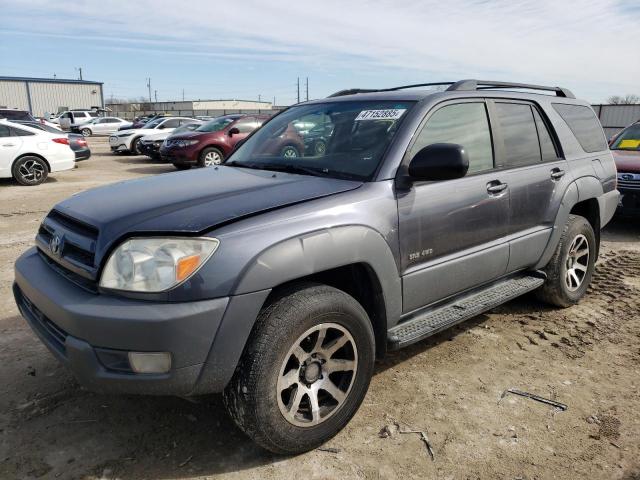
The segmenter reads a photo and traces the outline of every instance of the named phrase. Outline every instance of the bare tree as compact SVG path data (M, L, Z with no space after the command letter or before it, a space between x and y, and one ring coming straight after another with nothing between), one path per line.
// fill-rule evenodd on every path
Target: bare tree
M608 103L616 105L629 104L640 104L640 96L633 94L627 94L624 96L619 96L615 95L608 98Z

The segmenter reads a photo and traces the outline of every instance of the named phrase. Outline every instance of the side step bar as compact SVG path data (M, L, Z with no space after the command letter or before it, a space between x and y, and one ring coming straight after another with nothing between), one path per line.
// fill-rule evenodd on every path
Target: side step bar
M450 302L416 313L414 317L402 322L388 331L388 346L390 350L398 349L421 340L480 314L539 287L545 282L544 277L527 274L501 280L488 286L456 298Z

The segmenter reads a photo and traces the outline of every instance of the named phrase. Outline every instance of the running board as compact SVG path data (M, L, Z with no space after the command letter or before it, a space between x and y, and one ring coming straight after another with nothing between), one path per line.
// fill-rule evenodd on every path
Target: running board
M389 350L395 350L419 341L478 315L541 286L546 281L542 277L529 274L501 280L488 286L456 298L452 301L416 314L413 318L406 320L388 331Z

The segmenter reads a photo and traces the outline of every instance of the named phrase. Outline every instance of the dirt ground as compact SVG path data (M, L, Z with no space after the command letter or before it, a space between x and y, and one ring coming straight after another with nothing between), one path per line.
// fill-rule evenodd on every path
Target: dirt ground
M640 222L616 221L604 232L603 248L592 288L581 304L566 310L549 309L528 295L436 337L393 354L379 364L365 402L351 423L322 449L295 457L275 457L257 448L229 421L217 396L194 399L98 395L82 390L32 333L18 313L11 294L14 260L31 245L40 220L55 203L74 193L106 183L174 170L143 157L112 156L104 139L89 140L95 155L72 171L59 173L39 187L20 187L10 181L0 181L0 479L80 479L311 478L561 479L640 479ZM568 404L566 412L511 394L501 397L506 388L517 388ZM433 462L418 434L399 434L395 421L426 432L436 458ZM378 434L386 425L391 435L383 438Z

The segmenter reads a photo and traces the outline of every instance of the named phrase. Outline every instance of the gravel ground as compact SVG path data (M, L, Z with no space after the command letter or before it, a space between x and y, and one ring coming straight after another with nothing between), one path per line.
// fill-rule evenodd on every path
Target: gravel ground
M254 446L228 419L217 396L192 399L99 395L84 391L35 337L17 312L11 293L13 261L31 245L40 220L56 202L87 188L135 177L173 171L173 167L155 163L146 158L110 155L105 139L91 138L93 157L72 171L59 173L39 187L20 187L10 181L0 181L0 399L0 479L28 478L128 479L261 478L337 478L544 479L549 478L640 479L640 222L616 221L604 231L603 248L592 287L580 305L564 310L550 309L529 296L514 301L429 340L392 354L379 364L365 402L351 423L324 448L296 457L275 457ZM517 388L568 404L566 412L513 394L500 398L506 388ZM426 431L435 456L433 462L418 434L402 434L396 426Z

